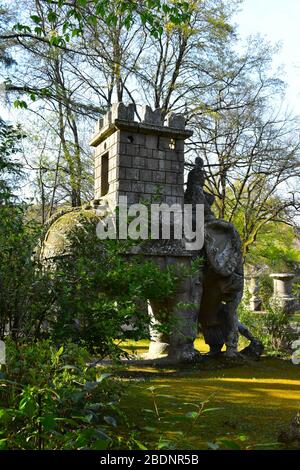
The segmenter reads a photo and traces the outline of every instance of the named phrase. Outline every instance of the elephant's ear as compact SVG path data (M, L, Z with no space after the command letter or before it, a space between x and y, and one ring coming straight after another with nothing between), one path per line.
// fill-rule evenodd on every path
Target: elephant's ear
M208 263L216 273L224 277L229 276L237 269L242 262L241 245L240 238L235 228L231 223L221 220L214 220L205 224L205 249Z

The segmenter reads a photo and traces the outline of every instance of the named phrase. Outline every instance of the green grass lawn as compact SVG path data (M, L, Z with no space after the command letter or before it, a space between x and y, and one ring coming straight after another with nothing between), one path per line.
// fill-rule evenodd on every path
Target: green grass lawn
M135 424L138 438L148 449L157 449L161 441L168 439L179 449L209 449L208 443L213 443L223 438L237 444L242 448L257 448L261 445L271 449L276 445L278 434L288 426L291 419L300 408L300 367L278 358L263 357L259 362L254 362L228 369L220 369L211 371L197 370L197 367L176 369L168 368L162 370L149 367L130 366L127 371L129 384L127 394L122 398L121 407L128 415L131 422ZM133 348L142 353L147 347L147 341L136 343L128 342L127 347ZM208 350L202 340L197 340L196 347L202 351ZM204 412L197 417L197 409L205 400ZM288 446L278 445L282 449ZM298 448L294 445L289 448Z

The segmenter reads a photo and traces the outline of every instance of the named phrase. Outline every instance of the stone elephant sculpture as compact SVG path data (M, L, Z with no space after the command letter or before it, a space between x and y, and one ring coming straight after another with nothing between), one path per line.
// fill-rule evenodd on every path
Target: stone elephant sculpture
M231 223L221 220L213 219L205 223L205 233L204 256L205 261L203 275L202 295L198 320L204 336L205 341L210 347L210 354L218 354L221 350L224 344L226 345L226 356L233 356L237 354L238 334L238 320L237 309L243 295L243 286L244 282L242 253L240 238L237 231Z

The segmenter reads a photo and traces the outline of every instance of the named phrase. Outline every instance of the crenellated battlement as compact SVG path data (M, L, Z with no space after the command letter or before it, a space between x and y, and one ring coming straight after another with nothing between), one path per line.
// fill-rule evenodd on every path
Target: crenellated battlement
M97 122L95 132L98 133L107 129L108 127L113 126L119 122L117 121L123 121L130 125L130 124L142 126L147 125L158 127L163 127L181 130L185 130L185 118L182 114L170 113L164 118L161 109L152 110L150 106L146 105L142 107L141 114L141 122L134 121L134 105L132 104L126 105L121 102L112 105L111 109L101 118Z

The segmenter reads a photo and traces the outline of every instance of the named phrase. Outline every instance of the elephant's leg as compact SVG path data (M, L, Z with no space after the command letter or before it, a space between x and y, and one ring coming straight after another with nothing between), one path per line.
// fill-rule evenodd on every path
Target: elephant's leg
M150 334L151 340L148 353L144 357L154 358L168 353L168 357L176 362L180 362L192 360L198 353L194 348L194 343L197 333L197 323L201 297L202 293L202 282L201 273L192 274L191 269L191 258L166 257L160 264L163 268L168 265L173 265L179 278L177 289L172 298L167 299L163 302L158 302L154 300L150 299L148 310L151 322L150 329Z
M231 301L227 303L226 331L225 338L226 351L225 355L228 357L232 357L238 355L238 342L239 332L238 328L239 324L238 320L237 309L241 299L241 295L237 294L235 298Z
M170 313L170 329L171 327L170 340L169 357L179 362L182 361L191 361L200 355L200 353L194 349L194 342L196 338L198 329L198 315L202 291L202 283L198 273L197 275L192 275L181 281L174 300L174 305Z
M166 331L162 331L165 329L168 322L168 315L167 310L168 306L165 306L160 303L154 301L148 300L148 312L150 319L150 324L149 328L150 332L150 342L149 349L147 355L150 358L156 358L168 354L169 350L169 346L170 340L169 336ZM162 327L165 323L165 328Z
M206 345L208 343L210 350L208 355L215 356L220 353L224 344L224 335L222 325L225 314L220 314L220 310L223 310L222 298L222 294L219 282L218 277L214 271L206 267L203 274L203 292L201 301L201 305L199 313L199 321Z

